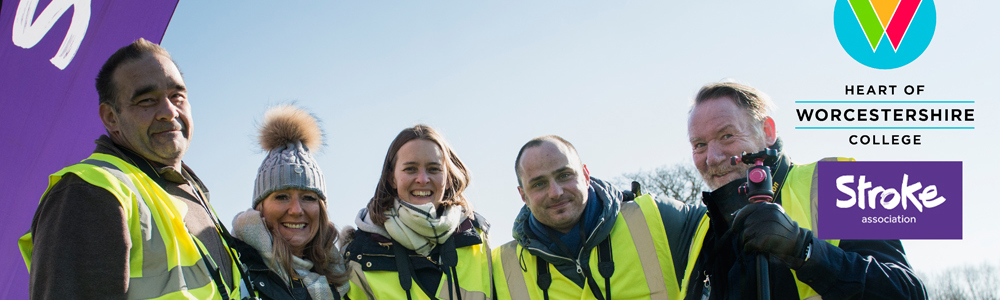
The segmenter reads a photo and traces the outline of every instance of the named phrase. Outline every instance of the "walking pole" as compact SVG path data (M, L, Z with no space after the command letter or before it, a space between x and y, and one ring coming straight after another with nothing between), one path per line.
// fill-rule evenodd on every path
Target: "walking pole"
M777 151L766 147L763 151L752 154L748 154L744 152L739 156L735 156L730 159L731 164L735 165L739 162L755 165L747 170L747 182L739 188L741 193L748 196L748 200L753 203L762 202L773 202L774 197L774 193L772 189L772 176L769 167L764 164L769 164L774 162L777 158ZM768 261L766 255L762 254L756 254L757 287L758 299L765 300L770 300Z

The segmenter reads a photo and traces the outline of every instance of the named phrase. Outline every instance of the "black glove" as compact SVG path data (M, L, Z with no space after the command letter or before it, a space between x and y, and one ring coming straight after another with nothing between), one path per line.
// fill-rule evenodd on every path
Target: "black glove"
M793 269L798 269L804 264L807 246L811 243L813 234L810 230L799 227L797 223L788 217L781 206L777 204L764 202L750 204L738 211L733 222L733 231L742 233L743 248L745 252L755 252L768 253L784 262Z

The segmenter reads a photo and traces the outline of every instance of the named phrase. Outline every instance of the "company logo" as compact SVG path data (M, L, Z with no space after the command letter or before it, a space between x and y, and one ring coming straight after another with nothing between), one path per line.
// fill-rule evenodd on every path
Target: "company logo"
M818 162L818 236L823 239L962 239L962 162L835 162Z
M933 0L837 0L834 11L834 26L839 41L844 49L853 59L866 66L878 69L894 69L910 63L920 56L928 46L933 36L936 23L936 14Z

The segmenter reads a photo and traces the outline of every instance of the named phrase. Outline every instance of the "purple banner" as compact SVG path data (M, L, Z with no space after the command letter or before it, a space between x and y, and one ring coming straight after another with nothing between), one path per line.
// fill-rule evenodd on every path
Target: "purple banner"
M962 162L831 162L818 162L818 198L818 231L820 239L962 239Z
M0 109L1 145L0 189L4 194L0 214L3 224L0 235L0 299L28 299L28 275L15 241L28 230L40 197L48 182L47 175L88 156L94 149L93 141L105 131L98 117L98 101L94 79L104 61L119 48L141 37L159 44L177 4L177 0L135 1L41 0L2 0L0 20L0 95L4 109Z

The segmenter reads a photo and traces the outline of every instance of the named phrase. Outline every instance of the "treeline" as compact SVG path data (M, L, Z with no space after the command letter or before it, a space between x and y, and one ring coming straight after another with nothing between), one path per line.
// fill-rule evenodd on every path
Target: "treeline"
M1000 266L985 261L980 264L950 267L939 273L929 274L918 272L919 276L928 290L928 299L956 300L965 299L1000 300Z
M674 165L667 165L661 166L651 171L640 171L633 173L625 173L613 180L614 184L619 187L626 190L631 188L631 182L636 181L640 183L643 194L647 193L654 194L658 197L666 197L676 199L684 202L688 204L701 203L701 192L708 190L698 171L690 164L679 163Z

